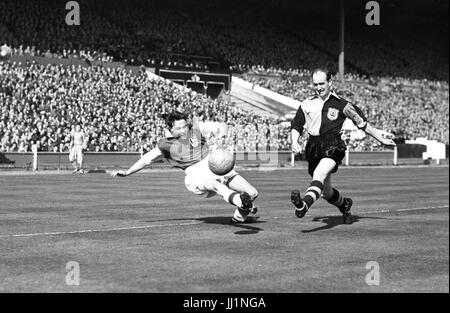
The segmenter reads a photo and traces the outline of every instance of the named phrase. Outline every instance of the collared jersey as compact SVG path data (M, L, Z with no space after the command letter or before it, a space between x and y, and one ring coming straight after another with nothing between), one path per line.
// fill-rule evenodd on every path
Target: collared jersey
M302 102L294 118L291 122L291 129L296 129L301 135L305 127L309 135L316 136L340 132L346 118L351 119L356 126L361 129L366 126L367 121L361 110L355 105L350 103L346 100L339 97L334 93L331 93L325 101L318 96L311 97Z
M164 138L159 141L158 146L163 155L173 167L181 168L183 170L190 166L195 164L205 158L209 152L209 147L206 141L206 138L202 136L200 130L196 127L191 127L190 129L188 138L184 139L170 137Z

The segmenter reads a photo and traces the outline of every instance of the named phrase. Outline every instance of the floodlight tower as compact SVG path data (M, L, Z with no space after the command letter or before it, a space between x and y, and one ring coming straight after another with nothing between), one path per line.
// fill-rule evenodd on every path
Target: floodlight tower
M344 82L344 43L345 19L344 21L345 15L344 17L345 0L340 0L340 28L339 26L340 32L340 48L338 64L339 64L339 73L341 81L342 82Z

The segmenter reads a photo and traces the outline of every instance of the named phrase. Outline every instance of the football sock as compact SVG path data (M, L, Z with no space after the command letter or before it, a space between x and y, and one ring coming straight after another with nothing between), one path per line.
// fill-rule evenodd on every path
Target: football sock
M333 192L333 194L330 199L326 199L329 203L339 208L341 208L342 207L344 203L344 199L338 190L334 188L332 188Z
M227 202L240 208L241 206L242 208L242 202L240 196L240 194L236 192L232 192L229 196L227 200L226 200Z
M240 194L230 189L226 186L221 184L217 187L217 193L222 196L224 200L230 204L231 204L241 208L242 204L240 197Z
M308 209L309 209L316 200L321 196L323 188L323 183L317 180L315 180L311 182L310 186L307 190L304 197L303 196L302 200L306 205Z

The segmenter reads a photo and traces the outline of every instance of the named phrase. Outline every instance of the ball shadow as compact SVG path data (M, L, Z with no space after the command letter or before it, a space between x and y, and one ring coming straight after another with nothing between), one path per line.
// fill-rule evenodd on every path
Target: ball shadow
M253 225L262 223L266 223L263 221L258 221L260 220L256 217L254 222L250 223L233 223L232 224L231 219L228 215L227 217L208 217L195 219L201 221L202 221L209 224L216 224L227 225L240 228L244 229L234 232L234 234L239 235L249 235L258 233L264 229L260 228L261 227L251 226Z
M238 231L234 232L234 234L239 235L248 235L255 234L259 232L265 230L256 226L251 226L257 224L265 223L265 221L260 221L258 217L253 217L255 221L248 223L231 223L231 216L215 216L213 217L189 218L162 219L156 220L149 220L145 222L153 222L176 221L190 221L194 220L197 221L201 221L207 224L214 224L231 226L243 229Z

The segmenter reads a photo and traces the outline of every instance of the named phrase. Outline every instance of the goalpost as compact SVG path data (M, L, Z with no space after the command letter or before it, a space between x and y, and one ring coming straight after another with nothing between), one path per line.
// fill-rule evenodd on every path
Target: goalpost
M38 169L38 153L37 144L33 144L32 147L32 151L33 155L32 160L32 167L33 171L37 171Z
M344 77L345 71L344 64L345 66L344 51L344 46L345 40L344 42L345 24L345 0L340 0L340 16L339 21L340 25L339 26L339 41L340 45L339 56L338 61L340 78L342 83L344 82Z
M72 165L68 157L68 153L53 152L43 151L38 151L37 145L31 145L31 155L29 152L25 153L26 157L23 161L23 165L26 165L28 171L30 169L34 172L42 170L53 169L57 170L66 169L71 169Z

